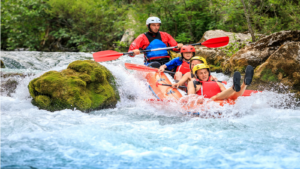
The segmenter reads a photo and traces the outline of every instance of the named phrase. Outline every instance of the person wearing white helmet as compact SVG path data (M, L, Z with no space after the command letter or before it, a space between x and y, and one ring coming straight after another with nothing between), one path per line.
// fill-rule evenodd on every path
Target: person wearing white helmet
M178 52L179 50L183 45L182 42L178 44L172 36L165 32L163 32L159 31L161 24L161 20L157 17L149 17L146 22L146 26L148 27L148 32L142 34L137 37L131 44L129 48L128 52L134 52L134 54L129 56L133 57L138 54L140 54L140 50L147 50L159 48L163 48L171 46L178 46L178 48L173 50ZM150 67L154 67L158 68L162 65L168 62L170 57L167 51L168 50L162 50L158 51L153 51L144 53L145 61L144 59L144 64Z

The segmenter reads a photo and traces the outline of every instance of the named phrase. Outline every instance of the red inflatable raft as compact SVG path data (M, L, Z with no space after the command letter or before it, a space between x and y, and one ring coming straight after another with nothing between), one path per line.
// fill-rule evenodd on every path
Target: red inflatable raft
M150 99L147 101L177 101L184 96L179 90L170 86L157 85L157 83L162 84L172 84L168 77L163 73L158 73L152 72L154 73L148 73L146 76L147 82L148 80L150 90L151 90L156 98L157 99ZM218 103L222 106L225 104L235 104L234 100L232 100L226 99L228 100L212 101ZM241 96L249 96L253 93L256 93L260 91L250 90L245 90L244 94Z

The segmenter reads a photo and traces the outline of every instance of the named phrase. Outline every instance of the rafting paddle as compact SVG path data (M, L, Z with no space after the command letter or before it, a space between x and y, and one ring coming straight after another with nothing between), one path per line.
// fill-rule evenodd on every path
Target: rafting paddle
M142 65L127 63L125 63L125 67L128 69L136 70L140 71L149 72L158 72L158 69L149 67ZM163 72L168 73L175 74L175 72L169 71L165 71Z
M158 69L149 67L142 65L127 63L125 63L125 67L128 69L140 71L149 72L158 72ZM164 73L168 73L175 74L175 72L169 71L164 71ZM227 82L225 81L219 81L217 82L223 83L227 85Z
M158 87L158 85L168 86L172 87L172 85L168 84L163 84L156 82L156 86ZM178 86L178 88L188 88L185 86Z
M115 60L122 56L122 55L133 54L133 52L122 53L111 50L105 50L107 51L102 51L94 53L93 52L93 57L96 62L103 62L108 61ZM199 45L203 45L209 48L214 48L221 47L227 45L229 41L229 37L227 36L225 37L221 37L209 39L206 41L201 43L189 44L193 46ZM146 52L164 50L170 50L178 47L176 46L172 47L160 48L148 50L140 50L140 52Z

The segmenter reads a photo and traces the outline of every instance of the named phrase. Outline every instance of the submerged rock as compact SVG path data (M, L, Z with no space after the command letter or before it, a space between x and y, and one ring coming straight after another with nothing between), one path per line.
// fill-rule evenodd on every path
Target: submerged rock
M2 60L0 60L1 64L0 62L0 68L5 68L5 66Z
M119 99L119 94L117 90L115 81L113 75L105 67L94 61L90 60L86 60L82 61L75 61L69 64L68 68L60 72L56 71L51 71L47 72L41 76L31 81L28 86L30 94L33 98L32 103L42 109L53 111L65 109L76 109L87 112L91 110L107 108L114 107Z
M10 73L0 72L1 81L0 88L0 95L3 96L7 96L11 97L12 95L10 94L15 93L15 91L19 82L23 80L27 75L20 73Z

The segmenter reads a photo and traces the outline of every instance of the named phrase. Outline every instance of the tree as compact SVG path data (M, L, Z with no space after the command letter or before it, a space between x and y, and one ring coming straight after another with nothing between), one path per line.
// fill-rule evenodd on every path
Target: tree
M248 10L244 1L245 0L241 0L242 3L244 8L244 12L247 20L248 28L248 29L250 33L252 38L252 42L255 42L255 37L251 24L248 12Z

